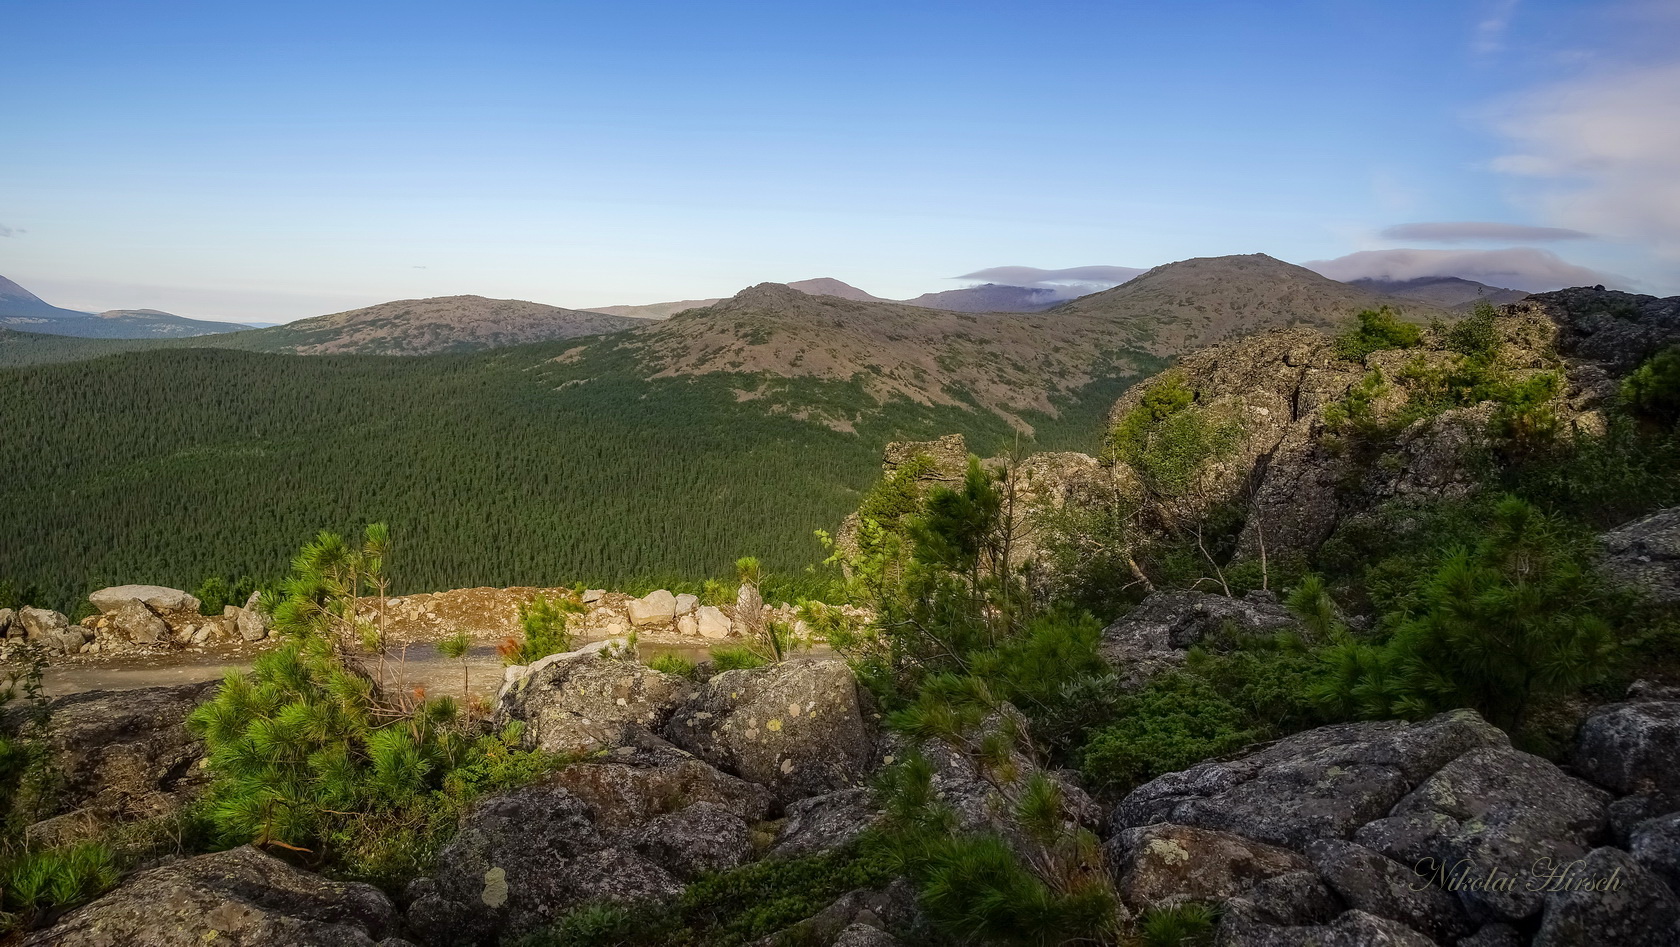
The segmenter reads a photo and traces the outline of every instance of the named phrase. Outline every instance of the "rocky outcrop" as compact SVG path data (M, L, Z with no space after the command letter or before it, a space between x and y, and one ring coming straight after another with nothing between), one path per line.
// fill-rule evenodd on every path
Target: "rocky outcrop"
M1680 604L1680 508L1671 508L1627 524L1600 537L1602 567L1611 578L1641 591L1652 601L1663 604Z
M660 900L676 896L682 888L671 874L630 849L613 846L597 829L587 805L566 790L549 786L534 786L484 800L465 818L457 836L439 854L436 874L409 885L407 922L424 943L445 947L459 943L482 943L527 933L555 920L570 907L592 900Z
M639 662L604 655L611 642L599 642L579 650L548 656L526 667L510 667L493 716L497 727L516 720L524 724L522 739L527 746L557 753L576 754L633 743L638 733L657 731L679 705L690 697L695 687L683 678L647 667Z
M111 892L63 917L57 924L24 940L26 947L183 947L208 943L233 947L405 947L397 912L388 898L371 885L330 881L247 847L177 861L138 873Z
M41 732L57 781L56 812L81 811L100 822L152 816L172 811L201 787L204 778L197 765L202 756L202 745L187 729L186 718L218 686L214 682L110 692L85 692L57 698L46 704L46 724ZM0 717L0 729L16 730L26 722L25 711L17 710Z
M67 617L61 613L52 610L30 607L22 607L11 621L23 631L23 637L31 644L44 648L50 652L77 653L86 644L91 636L78 626L71 625Z
M1547 890L1555 870L1592 868L1595 848L1606 836L1611 794L1511 746L1504 734L1467 710L1416 723L1382 722L1335 725L1301 733L1240 759L1207 763L1159 778L1135 790L1116 807L1110 851L1123 889L1135 901L1163 902L1196 896L1228 902L1220 942L1233 944L1358 943L1453 943L1473 935L1497 944L1503 929L1567 928L1566 919L1583 908ZM1333 893L1339 915L1332 921L1304 917L1324 901L1298 875L1302 861ZM1176 853L1194 850L1189 838L1213 853L1200 859ZM1653 822L1647 846L1662 847L1661 827ZM1634 855L1597 856L1639 866ZM1618 776L1621 786L1645 787L1638 778ZM1623 727L1605 727L1603 732L1665 732ZM1289 852L1266 861L1243 853ZM1616 773L1645 772L1625 762ZM1660 888L1661 875L1639 867ZM1158 857L1140 856L1153 843ZM1606 745L1639 747L1637 740Z
M1555 322L1558 331L1557 342L1559 350L1566 355L1599 363L1616 374L1626 374L1663 347L1680 343L1680 297L1664 298L1582 287L1532 295L1523 303Z
M874 724L866 715L853 673L843 660L785 662L756 669L730 671L714 676L672 716L664 731L666 738L728 772L768 787L779 803L786 804L802 798L860 785L867 776L874 751Z
M744 820L724 805L699 800L677 811L655 817L630 833L629 842L633 850L681 879L691 879L705 872L721 871L736 867L752 859L755 853L752 831Z
M1129 613L1103 630L1099 651L1102 658L1116 669L1128 689L1140 688L1149 678L1183 664L1189 649L1227 628L1241 635L1266 635L1297 628L1300 622L1269 593L1257 590L1241 598L1191 591L1153 592Z

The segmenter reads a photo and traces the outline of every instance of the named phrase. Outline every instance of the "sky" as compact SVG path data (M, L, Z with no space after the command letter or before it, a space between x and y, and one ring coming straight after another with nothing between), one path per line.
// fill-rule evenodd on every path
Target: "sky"
M57 305L88 310L150 307L199 318L278 322L399 298L474 293L578 308L728 295L752 283L832 276L892 299L962 286L970 273L1155 265L1195 256L1263 252L1340 277L1458 275L1530 290L1591 282L1668 295L1680 290L1680 0L1456 0L1162 3L963 0L576 2L227 3L0 0L0 272Z

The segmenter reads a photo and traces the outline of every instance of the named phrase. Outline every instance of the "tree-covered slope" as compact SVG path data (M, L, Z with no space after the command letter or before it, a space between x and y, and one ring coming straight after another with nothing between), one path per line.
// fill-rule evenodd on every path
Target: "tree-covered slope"
M580 353L558 342L459 357L292 356L203 349L164 349L77 363L0 371L0 417L5 417L9 460L0 469L0 509L6 510L0 579L41 587L44 600L64 608L98 585L140 581L190 587L207 575L279 576L299 535L388 521L401 544L399 586L408 590L513 584L627 583L646 578L722 574L739 554L754 553L785 575L822 557L811 531L835 526L875 475L884 442L961 431L980 449L1000 450L1017 435L998 415L961 404L930 407L895 399L879 406L856 381L720 373L647 380L629 351L600 346ZM1037 447L1092 447L1104 411L1127 381L1110 375L1061 405L1060 418L1033 415ZM856 420L854 434L806 419L806 405L824 404Z

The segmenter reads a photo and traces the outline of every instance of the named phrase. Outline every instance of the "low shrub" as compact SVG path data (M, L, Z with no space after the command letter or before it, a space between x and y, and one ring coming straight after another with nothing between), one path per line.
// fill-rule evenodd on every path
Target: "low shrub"
M1245 714L1207 681L1191 673L1174 670L1152 679L1141 691L1119 702L1116 722L1096 731L1084 748L1080 769L1089 787L1117 796L1161 774L1183 769L1208 758L1223 755L1252 742L1256 735L1248 726Z

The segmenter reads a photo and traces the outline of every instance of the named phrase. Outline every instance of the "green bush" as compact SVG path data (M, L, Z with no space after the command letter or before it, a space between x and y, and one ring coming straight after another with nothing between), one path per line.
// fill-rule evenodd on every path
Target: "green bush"
M217 844L273 846L307 856L312 863L394 888L424 870L466 804L483 791L514 786L555 765L553 758L517 749L517 728L495 736L474 734L457 721L458 705L450 698L418 699L385 688L383 638L376 621L354 607L358 595L379 585L387 536L382 528L370 526L364 546L354 549L332 534L322 534L299 555L273 615L286 644L257 658L250 675L231 671L214 697L193 712L188 725L205 740L211 781L203 813Z
M1479 362L1489 362L1496 354L1500 344L1500 339L1496 324L1497 311L1492 304L1484 300L1479 300L1470 313L1445 331L1444 342L1448 348Z
M1219 909L1213 905L1195 902L1187 902L1151 908L1143 912L1139 918L1138 925L1142 947L1209 947L1213 944L1219 918Z
M709 657L716 672L757 668L770 664L770 659L751 648L744 646L713 647Z
M77 845L43 850L27 850L13 858L0 857L0 910L25 922L41 913L74 905L92 899L115 885L120 876L116 854L106 844L86 843ZM0 935L5 932L4 914L0 914Z
M1521 733L1536 695L1575 689L1600 679L1611 668L1618 645L1604 614L1605 594L1591 564L1592 548L1584 537L1520 499L1508 497L1498 502L1477 544L1448 549L1433 570L1404 600L1389 640L1379 643L1348 639L1324 651L1325 676L1318 694L1346 715L1418 717L1453 707L1472 707L1513 734Z
M1656 425L1672 429L1680 424L1680 344L1665 349L1645 362L1624 380L1621 391L1623 402L1630 411Z
M583 611L581 603L569 598L553 599L538 595L530 602L519 607L521 637L502 649L504 660L511 665L528 665L544 657L573 650L574 639L568 628L569 615Z
M1357 326L1335 339L1335 351L1338 357L1352 361L1363 361L1366 356L1380 350L1414 348L1422 343L1422 333L1419 326L1401 321L1398 314L1386 305L1374 310L1363 310L1356 314Z
M1121 794L1161 774L1183 769L1203 760L1228 753L1251 742L1257 735L1247 727L1245 715L1210 683L1194 674L1177 671L1155 677L1138 693L1120 702L1116 722L1095 732L1083 751L1081 770L1087 785L1111 794Z
M646 662L647 666L651 669L687 678L693 678L697 669L695 663L673 653L663 653Z

